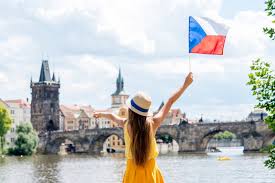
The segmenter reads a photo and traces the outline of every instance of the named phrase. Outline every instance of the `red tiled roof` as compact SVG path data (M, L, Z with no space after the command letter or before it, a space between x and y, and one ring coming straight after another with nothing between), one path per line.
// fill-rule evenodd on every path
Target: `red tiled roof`
M179 108L177 109L171 109L172 116L175 117L181 114L181 110Z
M2 102L6 107L10 107L9 106L5 101L0 98L0 104Z
M17 104L21 107L23 107L30 108L30 104L24 100L20 99L16 99L12 100L6 100L3 102L8 103L13 103Z
M92 116L94 112L96 110L89 105L78 105L74 104L76 105L60 105L60 109L63 114L67 117L71 118L75 118L75 115L80 113L81 109L82 110L90 117L92 117Z

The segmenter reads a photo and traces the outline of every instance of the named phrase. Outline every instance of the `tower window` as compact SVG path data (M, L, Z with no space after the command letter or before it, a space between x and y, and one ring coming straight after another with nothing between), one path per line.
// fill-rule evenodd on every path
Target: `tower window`
M51 112L54 112L54 103L52 103L50 104L51 110Z

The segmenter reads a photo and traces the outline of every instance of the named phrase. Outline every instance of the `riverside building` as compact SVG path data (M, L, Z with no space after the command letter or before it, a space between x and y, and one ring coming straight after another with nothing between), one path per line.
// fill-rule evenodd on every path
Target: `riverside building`
M18 125L25 123L30 123L31 114L30 113L30 105L27 101L20 99L16 99L14 100L6 100L1 102L3 103L4 101L5 105L5 106L9 111L12 121L11 128L8 132L5 137L6 143L7 141L8 146L14 146L14 144L16 137L16 129Z

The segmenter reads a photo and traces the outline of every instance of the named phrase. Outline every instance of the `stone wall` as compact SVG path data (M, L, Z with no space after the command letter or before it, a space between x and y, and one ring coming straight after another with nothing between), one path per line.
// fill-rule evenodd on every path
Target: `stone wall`
M231 122L227 123L220 123L198 124L172 125L162 126L157 130L156 136L169 135L178 143L179 147L179 152L205 152L208 143L211 138L216 134L222 131L229 131L236 134L237 138L241 140L244 147L244 152L259 151L263 147L267 145L267 141L270 141L270 138L275 138L275 134L267 128L263 122ZM100 152L103 148L103 144L108 137L112 135L116 135L122 139L123 139L123 128L107 128L105 129L90 129L77 131L63 132L54 132L48 133L40 138L40 142L39 147L41 151L39 152L50 153L57 153L58 150L61 143L68 139L75 143L79 145L79 149L83 152L96 153Z

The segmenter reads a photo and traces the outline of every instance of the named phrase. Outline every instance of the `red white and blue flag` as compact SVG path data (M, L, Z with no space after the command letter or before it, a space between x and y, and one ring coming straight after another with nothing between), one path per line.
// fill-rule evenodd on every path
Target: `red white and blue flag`
M204 17L194 17L190 16L189 19L189 53L208 54L222 55L223 53L224 46L226 37L229 27L223 24L215 22L214 20Z

